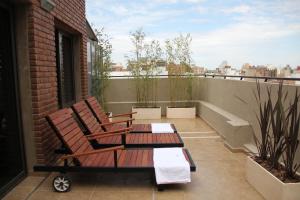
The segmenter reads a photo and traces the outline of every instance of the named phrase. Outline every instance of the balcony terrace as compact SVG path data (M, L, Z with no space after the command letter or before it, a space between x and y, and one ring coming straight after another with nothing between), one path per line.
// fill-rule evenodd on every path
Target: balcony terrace
M63 199L81 200L112 199L129 199L133 200L142 198L146 200L159 199L222 199L263 199L247 182L245 178L245 161L246 155L242 153L231 153L223 144L223 139L206 123L201 118L191 119L168 119L164 118L160 120L151 120L157 122L171 122L175 124L184 141L186 147L189 149L198 168L196 172L192 174L192 183L185 185L179 185L169 186L164 192L158 192L151 182L151 176L139 173L135 174L115 174L111 173L95 174L72 174L71 177L73 182L72 191L68 193L59 193L53 192L52 185L52 180L56 173L39 176L29 176L4 198L6 200L18 200L25 199L30 195L28 199L32 200ZM150 120L137 120L134 123L150 122Z
M197 166L197 171L192 174L192 182L185 185L171 185L162 192L158 192L151 182L152 178L148 175L140 173L134 174L103 173L93 174L70 174L73 184L71 193L54 193L52 187L52 180L56 173L43 174L28 177L16 187L4 198L5 200L22 199L59 199L86 200L103 199L166 199L193 199L197 200L220 199L236 200L243 199L265 199L246 181L245 166L248 151L255 151L254 143L250 134L259 132L254 112L256 107L252 91L255 87L255 82L251 81L230 80L202 77L194 78L193 98L192 102L196 107L197 119L168 119L164 117L157 120L135 120L134 123L166 122L174 123L184 142L186 148L188 148ZM109 79L109 85L106 90L107 110L116 114L130 111L135 102L134 84L133 79L124 78ZM157 104L162 107L162 116L166 115L166 106L170 104L169 99L169 83L167 78L160 78L158 82L158 95ZM285 85L286 90L292 95L299 86ZM271 85L274 90L278 85L266 82L262 85ZM300 153L298 149L295 161L300 161ZM242 103L238 98L245 100L248 104ZM183 99L177 99L178 103L186 101Z

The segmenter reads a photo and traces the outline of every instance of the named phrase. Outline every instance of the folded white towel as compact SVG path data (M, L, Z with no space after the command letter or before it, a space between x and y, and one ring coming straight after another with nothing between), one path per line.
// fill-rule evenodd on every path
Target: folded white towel
M156 180L157 184L184 183L191 182L190 167L190 166L188 162L185 158L182 148L155 148L154 150L153 157L155 172Z
M174 131L170 123L151 123L152 133L174 133Z

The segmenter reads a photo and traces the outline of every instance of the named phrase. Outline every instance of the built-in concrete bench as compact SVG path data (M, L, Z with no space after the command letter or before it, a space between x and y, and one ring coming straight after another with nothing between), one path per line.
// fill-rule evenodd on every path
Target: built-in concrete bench
M228 112L223 109L205 101L199 101L199 105L198 114L201 118L208 122L225 140L225 145L232 150L245 150L245 145L247 146L251 145L252 148L253 141L252 137L253 131L252 127L249 122L244 120L233 114Z

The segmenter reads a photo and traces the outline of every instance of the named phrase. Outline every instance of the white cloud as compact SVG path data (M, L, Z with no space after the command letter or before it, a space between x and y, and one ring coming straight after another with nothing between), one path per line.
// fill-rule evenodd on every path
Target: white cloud
M300 62L300 57L292 56L287 52L280 50L280 46L272 47L276 49L270 49L269 46L275 41L281 38L288 36L300 34L300 26L291 26L290 28L284 29L284 25L262 24L236 24L231 26L211 32L203 33L193 34L193 38L192 49L194 53L194 58L197 63L204 63L210 66L217 66L223 59L227 59L230 63L234 63L235 67L240 67L243 63L248 62L259 64L265 64L269 63L278 64L293 64L295 65ZM275 53L275 57L271 55Z
M194 61L198 64L212 65L208 63L213 63L216 65L224 59L226 59L231 62L236 63L237 67L240 67L244 62L249 61L255 62L257 54L251 55L256 51L255 49L265 45L276 39L291 35L300 34L300 25L291 25L285 28L285 24L276 24L266 23L262 24L248 22L250 23L240 23L213 31L205 32L196 32L192 33L193 40L192 45L192 49ZM124 55L129 54L132 47L129 37L129 35L119 35L113 39L114 54L116 55L113 58L120 62L124 62ZM158 39L164 46L164 41L168 38L173 38L179 33L173 32L164 32L166 33L153 34L148 37L149 40ZM219 60L215 58L223 58Z
M244 23L235 24L230 26L203 34L197 35L197 38L202 45L203 43L211 46L228 45L240 44L259 43L263 41L270 40L286 36L293 34L300 33L300 29L299 26L290 26L290 28L285 27L284 23L280 25L278 24L262 24Z
M206 0L182 0L190 3L201 3L205 1Z
M170 4L175 3L179 2L177 1L179 0L153 0L154 3L160 3L169 4L172 3Z
M294 34L296 30L300 34L300 27L296 26L294 30L283 30L279 27L267 25L269 26L250 24L247 25L241 24L236 25L219 30L205 33L192 33L193 40L192 45L193 59L196 64L212 67L218 66L218 65L223 59L227 60L236 67L240 67L243 63L248 62L259 64L268 64L266 63L280 64L284 65L288 63L290 64L300 62L300 58L296 59L297 56L282 54L270 57L273 51L267 52L263 51L262 53L257 53L262 51L260 48L265 46L274 39ZM115 37L112 41L114 53L113 58L116 62L120 62L126 65L125 55L130 55L130 50L132 49L132 45L128 35L120 35ZM166 33L151 35L148 38L149 40L158 39L163 47L166 38L173 38L179 34L177 33Z
M200 14L201 12L201 14L206 12L207 10L208 9L203 6L198 6L194 8L197 13Z
M186 23L195 23L191 30L183 29L187 32L190 32L193 38L192 47L194 61L199 65L216 66L223 60L228 60L229 63L239 67L245 62L250 62L254 64L265 64L270 63L275 64L300 64L300 57L291 51L287 51L276 46L278 40L292 36L300 35L300 1L291 1L289 0L276 2L252 1L250 5L243 4L225 8L223 4L217 5L216 3L209 7L204 4L196 4L204 1L200 0L182 0L191 5L192 9L188 10L180 7L162 8L157 4L166 3L177 3L181 0L157 0L149 2L130 2L126 5L121 3L112 2L94 1L92 12L88 12L87 15L90 22L100 27L104 26L108 34L112 36L113 53L112 57L115 62L121 62L126 65L124 55L129 54L132 46L129 36L129 32L143 26L149 40L154 39L158 40L163 44L165 39L176 37L179 33L171 28L165 30L161 22L171 22L171 20L184 19ZM228 16L232 17L230 23L219 24L212 18L210 14L214 14L221 18ZM208 30L202 30L194 27L207 25L206 24L216 25L217 26ZM187 16L190 12L192 17ZM299 50L299 47L292 47ZM106 11L110 12L108 15Z
M112 12L117 15L128 15L130 11L124 6L122 5L112 5L114 6L110 7L111 12Z
M153 0L153 2L159 3L170 4L170 3L172 4L181 2L194 3L201 3L205 1L206 0Z
M227 14L238 13L242 14L249 13L251 11L251 7L247 5L238 5L240 6L235 6L231 8L229 8L223 9L223 12Z

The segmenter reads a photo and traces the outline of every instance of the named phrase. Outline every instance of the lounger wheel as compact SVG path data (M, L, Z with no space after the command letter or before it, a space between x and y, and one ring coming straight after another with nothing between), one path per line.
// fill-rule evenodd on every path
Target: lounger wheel
M66 192L70 191L71 187L71 182L70 178L66 177L68 176L62 175L58 175L60 176L56 176L53 180L53 187L56 192Z

